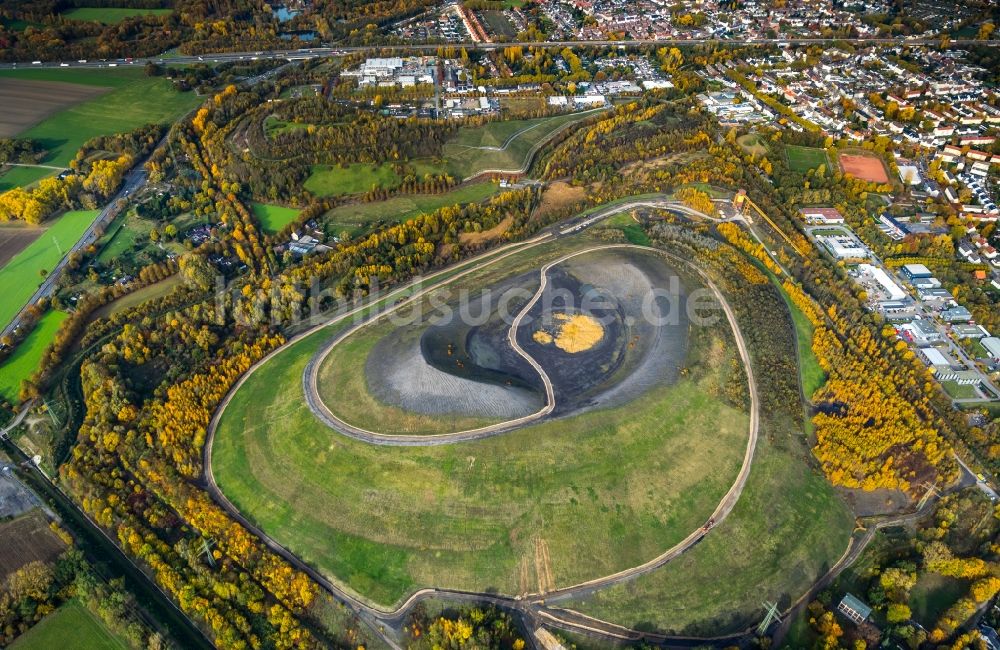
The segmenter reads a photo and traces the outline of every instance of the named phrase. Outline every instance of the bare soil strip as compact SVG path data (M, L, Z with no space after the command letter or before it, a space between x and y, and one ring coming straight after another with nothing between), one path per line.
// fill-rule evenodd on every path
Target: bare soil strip
M58 111L107 92L109 88L59 82L6 78L0 78L0 95L3 99L3 109L0 113L0 137L12 137L43 120Z
M20 252L44 233L44 228L21 227L15 226L0 226L0 268L4 265Z

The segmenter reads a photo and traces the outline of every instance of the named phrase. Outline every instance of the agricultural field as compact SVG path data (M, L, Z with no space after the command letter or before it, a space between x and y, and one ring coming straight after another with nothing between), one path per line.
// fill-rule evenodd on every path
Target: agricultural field
M443 194L436 194L401 196L378 202L356 203L340 205L330 210L322 217L321 222L329 233L338 236L345 232L352 238L365 234L378 224L403 222L418 215L434 211L444 206L471 203L483 201L499 191L499 185L489 182L464 185Z
M39 363L45 350L54 338L62 322L68 317L65 312L50 310L41 317L35 327L15 349L12 355L0 364L0 399L6 399L16 403L22 382L33 374Z
M883 162L879 157L873 154L859 152L857 153L841 153L839 159L841 167L845 174L849 174L859 179L881 184L889 183L889 177Z
M390 164L383 164L375 166L361 163L354 163L343 167L324 165L314 165L311 174L303 184L304 189L320 197L346 195L364 193L375 187L390 189L397 186L401 180Z
M79 87L81 93L103 93L89 99L61 109L35 125L19 132L17 136L39 140L49 153L41 163L66 167L85 141L95 136L127 131L149 123L170 123L200 103L200 99L192 92L177 92L171 82L163 78L146 77L141 69L123 69L91 71L67 71L52 69L0 71L0 84L11 80L57 82Z
M515 172L527 166L534 149L564 127L592 115L601 109L525 120L513 120L492 122L476 127L462 127L452 139L445 144L443 153L444 161L413 161L419 176L427 172L448 174L458 179L468 178L488 170L500 170Z
M67 212L48 223L44 233L18 253L0 269L0 286L5 287L0 303L0 322L6 324L15 316L30 298L42 280L41 272L51 270L77 241L98 214L97 210Z
M104 24L117 24L130 17L151 15L156 16L162 16L169 15L172 11L171 9L143 8L136 8L76 7L63 12L61 15L67 19L78 21L92 21Z
M52 562L66 549L66 544L51 530L47 519L40 509L36 508L12 520L0 523L0 539L5 540L0 550L0 582L6 582L8 577L24 565L34 561Z
M250 519L306 561L370 601L391 605L417 587L429 585L515 594L571 584L633 566L654 557L702 525L736 476L747 442L748 414L714 396L732 366L723 357L735 354L725 328L698 328L678 360L691 370L682 377L614 403L567 412L566 416L474 442L430 447L378 447L336 434L314 418L304 403L302 375L310 357L344 325L334 325L296 342L247 378L225 410L213 441L211 470L221 490ZM579 239L525 251L456 280L450 290L490 286L509 278L535 276L541 264L583 244ZM367 374L365 339L341 358L361 376ZM556 381L589 380L594 373L576 373L551 365ZM571 267L604 273L600 258ZM584 364L588 350L578 346Z
M12 137L52 115L62 110L105 93L108 89L89 85L52 81L5 77L0 79L0 94L4 99L4 110L0 118L0 137Z
M17 254L34 241L44 232L44 228L33 227L17 223L0 223L0 269Z
M825 150L820 148L816 148L793 145L785 145L785 151L789 168L793 171L804 173L811 169L815 169L822 165L826 165L829 169L829 161Z
M265 233L272 234L279 231L285 226L295 220L299 213L298 209L275 205L253 202L252 207L253 214L260 222L262 228Z
M27 187L44 178L58 173L58 169L53 169L41 166L10 166L4 171L0 172L0 193L18 187Z
M57 648L85 648L89 650L126 650L130 647L125 641L114 635L78 601L69 601L47 616L9 646L11 650L51 650Z

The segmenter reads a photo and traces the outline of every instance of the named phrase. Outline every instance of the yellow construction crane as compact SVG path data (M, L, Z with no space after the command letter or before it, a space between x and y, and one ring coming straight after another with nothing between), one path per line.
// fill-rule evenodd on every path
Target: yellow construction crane
M753 208L768 225L783 238L794 251L801 257L807 257L799 248L792 239L787 236L767 215L764 211L759 208L746 194L742 189L737 195L734 202L739 209L744 204L748 205Z

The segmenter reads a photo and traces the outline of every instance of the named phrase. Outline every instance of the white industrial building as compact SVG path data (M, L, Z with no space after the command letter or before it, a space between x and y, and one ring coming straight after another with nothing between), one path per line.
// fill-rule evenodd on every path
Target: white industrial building
M858 268L860 272L872 278L884 290L888 300L901 300L908 295L882 268L868 264L860 264Z
M1000 360L1000 337L993 336L980 339L980 344L985 348L992 359Z

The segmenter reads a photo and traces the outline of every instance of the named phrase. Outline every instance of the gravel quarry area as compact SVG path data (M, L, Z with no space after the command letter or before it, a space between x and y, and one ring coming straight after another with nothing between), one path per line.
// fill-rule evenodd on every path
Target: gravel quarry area
M502 420L518 418L539 410L543 404L539 393L523 386L471 378L445 371L432 364L422 350L420 332L413 329L397 329L377 343L367 361L365 369L369 387L373 395L381 401L410 411L427 415L460 415Z

